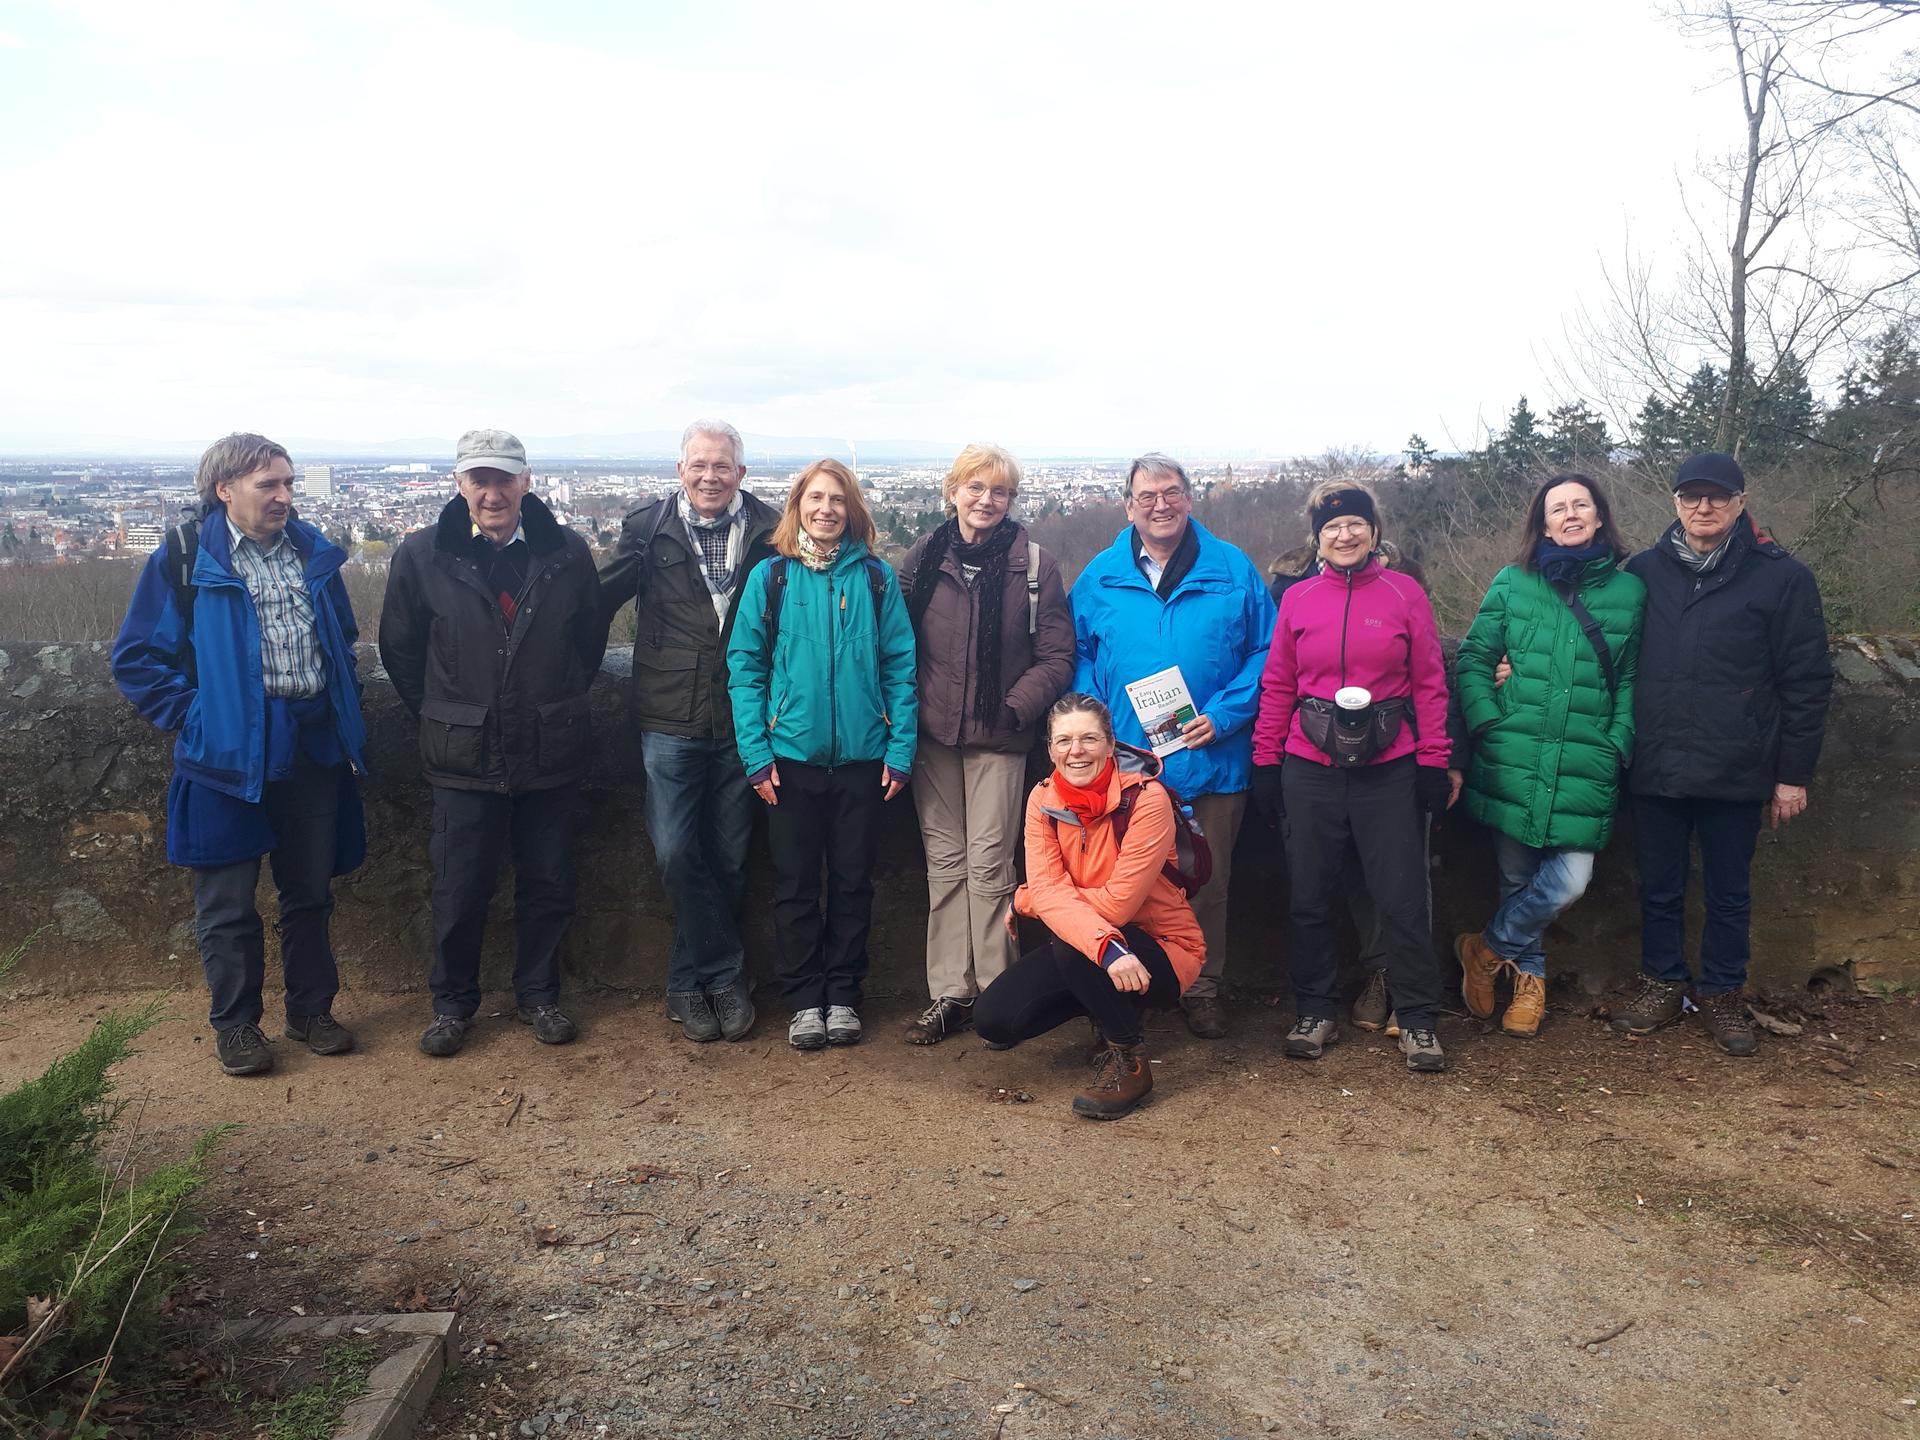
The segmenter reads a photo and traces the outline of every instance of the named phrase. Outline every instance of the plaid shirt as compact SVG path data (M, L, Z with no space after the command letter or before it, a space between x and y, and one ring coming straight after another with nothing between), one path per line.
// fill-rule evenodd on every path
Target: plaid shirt
M233 567L250 592L258 617L261 640L261 666L265 694L269 697L304 698L320 694L327 688L325 667L315 629L313 603L306 584L303 559L284 531L270 548L264 549L237 529L228 518Z

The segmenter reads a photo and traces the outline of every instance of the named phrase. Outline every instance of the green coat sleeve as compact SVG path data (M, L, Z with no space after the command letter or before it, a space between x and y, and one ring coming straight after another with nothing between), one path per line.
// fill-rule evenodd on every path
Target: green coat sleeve
M917 686L915 637L896 575L888 568L879 619L878 656L878 680L889 728L885 764L905 776L912 770L917 744Z
M764 620L766 586L769 561L763 561L752 570L743 586L727 651L729 697L735 724L736 747L745 772L750 776L774 762L767 721L772 666Z
M1457 653L1455 677L1467 730L1476 736L1500 717L1493 677L1496 665L1508 649L1506 634L1508 588L1511 566L1495 576Z

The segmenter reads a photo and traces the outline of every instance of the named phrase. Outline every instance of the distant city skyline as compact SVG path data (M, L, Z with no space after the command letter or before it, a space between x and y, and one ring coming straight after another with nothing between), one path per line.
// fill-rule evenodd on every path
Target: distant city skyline
M1738 111L1719 52L1691 44L1647 2L1287 7L1018 4L941 7L722 3L690 9L561 0L532 12L501 0L312 0L287 10L223 0L23 0L0 13L0 333L0 453L191 453L236 427L287 438L303 459L494 423L534 436L614 436L715 414L762 435L841 436L877 453L930 454L989 438L1025 454L1287 456L1354 446L1389 454L1415 430L1440 449L1466 448L1524 392L1544 412L1566 323L1602 295L1600 258L1666 250L1685 229L1676 180L1735 139Z

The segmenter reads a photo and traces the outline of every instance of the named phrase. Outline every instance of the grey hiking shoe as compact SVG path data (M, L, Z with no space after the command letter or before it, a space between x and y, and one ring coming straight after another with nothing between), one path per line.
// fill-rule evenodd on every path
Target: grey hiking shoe
M729 1043L747 1038L757 1018L746 984L737 981L712 992L706 996L720 1033Z
M324 1056L348 1053L355 1048L355 1039L352 1033L338 1023L329 1012L311 1015L287 1017L284 1032L287 1038L307 1043L313 1053Z
M1316 1060L1321 1058L1326 1048L1338 1041L1338 1027L1334 1020L1326 1017L1300 1016L1283 1041L1283 1053L1289 1058Z
M826 1011L817 1007L795 1011L790 1021L788 1033L789 1045L798 1050L813 1050L824 1048L827 1043Z
M705 1043L721 1038L722 1027L710 998L703 990L683 993L670 993L667 998L666 1014L680 1023L685 1037L691 1041Z
M1681 1015L1688 986L1683 982L1667 982L1642 975L1638 989L1630 1001L1610 1019L1610 1026L1614 1031L1638 1035L1649 1033L1675 1020Z
M1371 1032L1377 1032L1384 1026L1391 1012L1384 968L1371 971L1363 989L1354 1001L1351 1014L1352 1023L1358 1028Z
M457 1054L464 1044L470 1021L455 1015L437 1014L421 1036L418 1047L429 1056L445 1058Z
M268 1073L273 1069L274 1059L269 1043L256 1024L244 1023L218 1032L216 1038L216 1053L220 1066L226 1074L236 1076Z
M576 1039L578 1034L577 1024L554 1003L517 1007L516 1016L519 1022L532 1026L536 1040L545 1045L558 1045L570 1043Z
M1419 1073L1440 1073L1447 1068L1446 1058L1436 1033L1430 1029L1409 1026L1403 1029L1398 1041L1398 1046L1405 1057L1408 1070Z
M1757 1049L1757 1039L1744 996L1738 992L1728 992L1701 998L1699 1006L1702 1021L1719 1048L1731 1056L1742 1057L1754 1055Z
M826 1038L831 1045L846 1046L859 1043L863 1033L860 1017L852 1006L836 1005L828 1008L825 1019Z

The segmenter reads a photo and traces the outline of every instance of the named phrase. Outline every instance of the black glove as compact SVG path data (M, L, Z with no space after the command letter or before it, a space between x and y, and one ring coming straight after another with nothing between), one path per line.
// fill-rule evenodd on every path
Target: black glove
M1252 781L1253 799L1259 812L1271 828L1279 829L1286 813L1282 779L1283 767L1281 763L1256 765L1253 769Z
M1450 782L1447 770L1443 767L1419 766L1416 770L1415 786L1417 803L1424 812L1438 819L1448 807L1450 791Z

